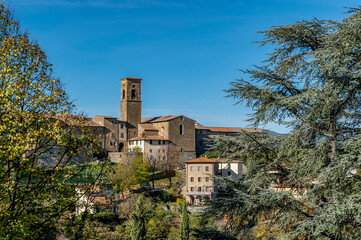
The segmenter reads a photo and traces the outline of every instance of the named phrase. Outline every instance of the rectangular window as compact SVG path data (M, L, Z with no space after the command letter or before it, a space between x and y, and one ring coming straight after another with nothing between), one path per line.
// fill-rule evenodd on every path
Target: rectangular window
M116 123L115 122L112 118L111 123L112 124Z
M208 182L209 182L209 177L206 177L205 181Z
M201 177L198 177L198 182L201 182Z
M152 153L152 149L150 149L149 152Z
M161 141L159 139L158 141L158 145L161 145Z
M120 128L123 129L124 127L123 123L122 125L121 123Z
M200 166L198 166L198 171L201 171L202 169L202 167Z
M121 138L124 138L124 133L121 133Z
M205 171L209 171L209 166L206 166L205 169Z
M194 177L191 177L190 180L190 182L194 182Z
M153 143L153 141L151 139L150 142L151 146Z
M115 138L115 133L111 133L111 137L114 138Z
M190 168L190 171L193 171L194 169L194 167L192 165Z
M163 140L163 144L166 144L166 142L167 141Z

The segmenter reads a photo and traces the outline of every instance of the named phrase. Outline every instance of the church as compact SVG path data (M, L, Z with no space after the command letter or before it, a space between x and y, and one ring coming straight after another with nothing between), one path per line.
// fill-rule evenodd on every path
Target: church
M111 160L117 163L123 157L129 156L136 148L143 152L144 156L159 158L164 158L169 155L176 156L180 165L185 161L195 158L196 154L195 133L195 120L182 115L171 116L171 115L142 118L141 111L142 107L141 94L141 78L128 77L120 80L121 84L120 121L116 117L108 116L96 116L90 119L89 125L95 129L95 133L99 140L99 146L107 152Z

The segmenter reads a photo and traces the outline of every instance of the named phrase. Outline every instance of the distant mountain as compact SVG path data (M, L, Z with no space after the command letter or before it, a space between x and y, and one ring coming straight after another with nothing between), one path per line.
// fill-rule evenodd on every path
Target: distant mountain
M271 136L276 136L287 137L289 134L278 133L273 131L268 130L264 130Z

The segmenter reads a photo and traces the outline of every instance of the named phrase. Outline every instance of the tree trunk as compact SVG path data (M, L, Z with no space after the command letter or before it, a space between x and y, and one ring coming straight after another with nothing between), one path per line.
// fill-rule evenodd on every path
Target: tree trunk
M168 176L170 187L172 187L172 179L170 178L172 178L170 173L168 171Z
M155 186L155 178L154 180L155 176L155 169L153 169L152 174L152 186L153 190Z

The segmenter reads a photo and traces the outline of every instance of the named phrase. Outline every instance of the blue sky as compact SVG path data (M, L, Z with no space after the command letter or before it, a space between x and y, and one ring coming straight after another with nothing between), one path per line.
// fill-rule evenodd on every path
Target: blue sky
M208 126L246 127L249 123L245 121L252 110L240 105L234 105L235 100L227 98L222 90L229 88L229 82L243 76L237 69L245 69L261 62L270 48L261 48L251 43L262 38L256 31L268 30L271 26L290 24L296 21L316 17L320 19L340 19L344 17L345 7L356 7L359 3L355 0L242 0L186 0L180 1L166 0L7 0L19 15L22 28L27 28L32 38L36 39L49 56L50 61L54 64L57 74L65 84L67 91L75 101L77 107L91 117L97 115L111 115L120 118L120 84L119 79L130 76L143 78L142 84L143 116L153 116L182 114ZM285 127L273 124L261 127L283 133L288 132Z

